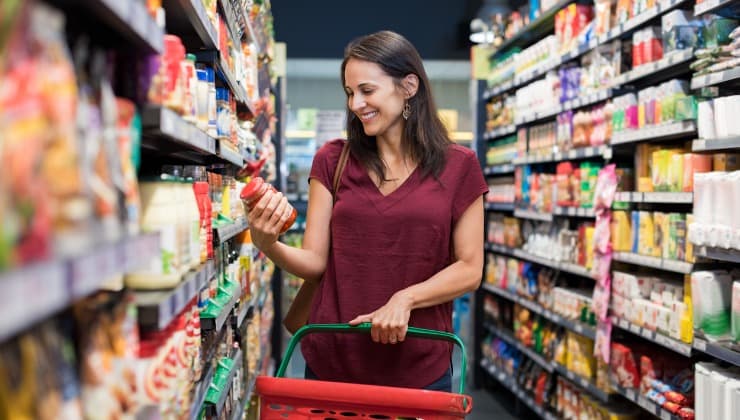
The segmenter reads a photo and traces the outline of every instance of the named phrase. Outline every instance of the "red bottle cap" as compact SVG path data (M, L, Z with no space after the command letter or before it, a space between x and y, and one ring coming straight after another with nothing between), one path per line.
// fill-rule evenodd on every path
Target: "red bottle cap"
M254 177L242 190L239 197L243 200L248 200L252 199L257 192L261 189L264 184L264 180L260 177Z

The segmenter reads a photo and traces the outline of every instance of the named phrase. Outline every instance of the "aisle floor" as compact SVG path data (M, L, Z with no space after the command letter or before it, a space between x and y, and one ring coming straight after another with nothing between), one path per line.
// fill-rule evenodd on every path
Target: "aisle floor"
M523 413L520 415L515 414L516 406L516 397L508 391L502 388L496 387L489 389L480 388L476 389L469 385L464 392L473 398L473 409L470 414L465 418L468 420L510 420L522 418L532 418ZM293 358L286 371L286 376L291 377L303 377L305 368L305 364L300 351L300 345L296 347ZM459 386L459 372L453 373L453 389L457 390ZM453 356L453 362L456 366L460 366L459 355L456 350ZM472 383L469 377L465 382Z

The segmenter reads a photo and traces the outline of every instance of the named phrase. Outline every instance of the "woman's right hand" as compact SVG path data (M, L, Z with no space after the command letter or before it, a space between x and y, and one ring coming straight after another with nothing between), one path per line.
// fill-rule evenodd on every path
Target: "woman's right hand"
M253 242L256 247L263 251L273 244L277 242L282 228L292 213L289 203L282 193L272 190L266 192L251 210L247 212L247 216L251 237Z

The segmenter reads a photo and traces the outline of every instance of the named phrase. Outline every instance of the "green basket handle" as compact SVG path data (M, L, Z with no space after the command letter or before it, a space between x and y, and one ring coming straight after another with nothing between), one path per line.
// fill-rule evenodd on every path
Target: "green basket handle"
M352 326L348 324L309 324L302 327L296 332L290 340L284 356L276 373L275 377L283 377L291 358L295 348L299 341L306 335L310 333L370 333L372 324L370 323L363 323L356 326ZM460 338L452 333L434 330L414 327L408 327L407 333L407 337L413 337L424 338L447 341L455 344L461 349L461 361L462 367L458 394L464 394L467 365L466 353L464 344Z

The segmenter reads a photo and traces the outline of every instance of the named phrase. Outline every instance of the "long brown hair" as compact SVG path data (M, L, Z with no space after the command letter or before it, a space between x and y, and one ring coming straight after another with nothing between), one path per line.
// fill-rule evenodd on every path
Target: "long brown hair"
M418 164L423 176L430 174L438 177L445 165L446 150L451 142L447 130L438 115L428 78L420 55L414 46L403 36L391 31L380 31L356 39L349 43L345 50L341 71L342 88L346 85L345 70L348 60L353 58L378 64L386 74L392 77L399 88L404 77L410 74L416 75L419 80L417 92L414 96L408 99L411 111L402 135L402 150ZM361 163L376 174L378 178L385 181L385 167L378 153L376 139L365 134L361 121L353 114L347 102L347 135L352 153Z

